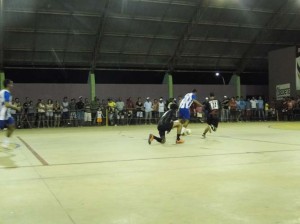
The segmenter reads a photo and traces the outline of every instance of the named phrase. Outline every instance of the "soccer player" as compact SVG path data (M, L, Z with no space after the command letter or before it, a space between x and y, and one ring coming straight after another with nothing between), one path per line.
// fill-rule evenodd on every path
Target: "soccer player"
M219 111L221 108L221 103L217 100L215 99L214 94L215 93L210 93L210 97L208 102L205 105L208 112L207 121L207 127L206 127L202 136L204 138L206 137L206 133L209 132L211 133L212 130L215 131L217 130L219 121Z
M185 133L185 129L186 129L189 123L190 117L190 108L193 103L194 103L199 106L203 106L202 105L199 101L196 100L196 96L197 90L195 89L193 89L191 93L187 93L181 101L179 107L179 120L182 124L182 129L181 133Z
M6 137L4 139L1 145L4 148L8 148L10 143L9 139L14 131L15 129L15 122L13 118L10 113L10 109L11 109L19 111L22 109L19 107L13 106L11 102L12 102L12 98L11 93L10 93L13 87L13 81L9 80L10 79L6 79L3 81L4 89L0 91L0 128L2 129L5 127L7 127Z
M177 129L177 133L176 144L179 144L184 142L184 140L179 138L181 134L182 124L178 121L180 120L175 120L176 118L176 112L178 108L179 107L175 104L171 104L169 110L163 114L163 115L159 120L157 128L159 132L160 137L155 136L152 134L149 135L148 141L149 145L154 139L159 142L163 144L166 142L165 132L169 133L171 130L171 129L176 127Z

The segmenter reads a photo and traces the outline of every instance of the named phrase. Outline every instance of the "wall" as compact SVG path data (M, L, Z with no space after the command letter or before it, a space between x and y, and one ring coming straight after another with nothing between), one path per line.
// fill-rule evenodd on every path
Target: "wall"
M296 47L294 46L269 52L268 58L269 60L269 96L271 97L275 97L276 95L276 85L290 83L291 89L291 96L297 96L296 89L295 69L296 65Z
M60 100L65 96L78 99L78 96L89 97L89 88L88 84L22 84L14 83L13 97L19 97L22 102L26 96L35 101L40 98L45 99L50 98L54 100ZM160 85L147 85L125 84L96 84L96 95L101 99L106 99L110 97L116 98L120 96L124 99L128 98L130 96L134 99L139 96L144 100L146 97L157 98L161 97L168 98L168 92L167 85L162 84ZM235 87L231 85L174 85L174 96L177 97L192 91L193 87L198 90L198 99L203 100L211 91L215 93L216 97L221 98L225 95L230 96L235 96L236 92ZM267 96L268 92L267 86L245 86L241 85L241 92L243 96L250 95L258 95Z

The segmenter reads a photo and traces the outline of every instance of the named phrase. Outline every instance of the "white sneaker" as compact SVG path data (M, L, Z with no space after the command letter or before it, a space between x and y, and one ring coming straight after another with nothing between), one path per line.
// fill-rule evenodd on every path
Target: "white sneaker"
M4 143L4 141L1 145L2 148L8 148L9 147L9 143Z
M6 148L10 147L9 146L9 140L6 138L5 138L2 143L1 146L1 147Z

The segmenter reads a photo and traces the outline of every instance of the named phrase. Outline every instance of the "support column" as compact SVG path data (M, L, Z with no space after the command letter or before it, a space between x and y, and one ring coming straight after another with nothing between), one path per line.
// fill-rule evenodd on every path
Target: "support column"
M233 74L232 78L231 76L230 84L234 86L235 86L236 92L236 96L239 96L240 98L241 94L241 89L240 76L236 74Z
M3 87L4 89L3 82L5 79L5 75L4 71L1 71L0 69L0 88L2 91Z
M96 90L95 86L96 88L95 76L94 72L90 71L88 79L89 88L90 92L90 101L94 100L94 99L96 95Z
M168 96L169 98L173 98L174 97L173 88L173 79L172 74L171 74L168 72L167 72L164 77L163 84L167 84L168 86Z

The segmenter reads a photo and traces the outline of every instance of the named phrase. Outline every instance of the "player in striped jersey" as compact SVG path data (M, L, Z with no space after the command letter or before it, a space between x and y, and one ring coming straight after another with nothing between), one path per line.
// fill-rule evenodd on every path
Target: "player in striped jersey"
M8 148L9 144L9 139L11 136L15 128L15 123L13 118L10 113L10 109L20 111L20 107L13 106L11 102L12 101L12 97L10 92L13 87L13 81L9 80L10 79L5 79L3 83L4 87L4 89L0 91L0 128L2 129L5 127L7 127L6 137L4 139L1 146L4 148Z
M196 96L197 90L195 89L193 89L191 93L187 93L181 101L179 107L179 120L182 124L183 125L181 133L185 133L185 129L186 129L189 123L190 117L190 108L193 103L197 104L198 106L202 106L202 104L198 101L196 100Z

